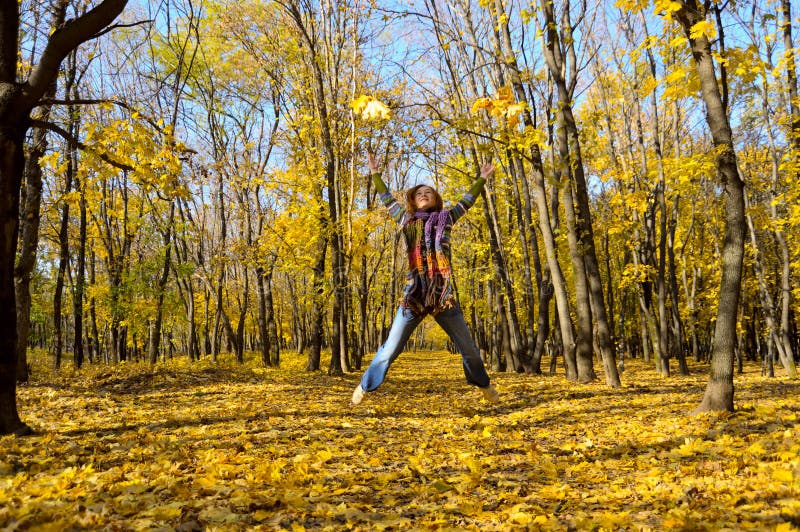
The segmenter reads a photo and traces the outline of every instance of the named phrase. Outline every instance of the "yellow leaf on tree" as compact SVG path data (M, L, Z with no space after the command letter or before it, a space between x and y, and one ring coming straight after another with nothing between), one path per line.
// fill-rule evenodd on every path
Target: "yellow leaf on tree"
M362 95L355 99L350 102L350 106L354 113L359 114L363 112L367 105L374 97L366 95Z
M690 36L692 39L696 39L704 35L710 39L716 36L716 32L715 27L711 22L703 20L699 22L692 26L690 32Z

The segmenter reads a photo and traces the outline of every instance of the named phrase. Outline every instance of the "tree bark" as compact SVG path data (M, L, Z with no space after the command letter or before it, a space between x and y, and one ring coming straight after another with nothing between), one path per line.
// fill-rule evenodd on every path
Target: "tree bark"
M17 69L19 38L19 4L15 2L0 2L0 155L0 244L0 434L27 434L32 430L21 421L17 410L16 395L17 349L17 320L14 279L14 266L18 235L20 190L25 163L23 144L30 122L30 114L55 79L63 59L81 43L93 37L115 19L125 7L127 0L104 0L93 9L61 26L50 35L46 46L27 81L20 83L17 79Z
M680 0L681 7L675 14L689 40L690 48L700 80L702 96L707 110L706 117L714 144L717 150L716 165L725 200L725 232L721 258L721 278L710 375L704 397L694 412L721 411L734 411L733 399L734 395L733 370L736 341L736 326L738 313L744 251L745 214L744 207L744 185L739 175L731 128L714 68L710 42L704 34L694 38L691 31L695 24L705 20L705 8L695 0Z

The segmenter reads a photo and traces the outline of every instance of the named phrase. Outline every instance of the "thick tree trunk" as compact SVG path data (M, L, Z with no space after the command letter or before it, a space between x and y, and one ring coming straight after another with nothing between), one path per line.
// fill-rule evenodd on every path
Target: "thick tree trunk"
M17 337L16 310L14 287L14 260L17 246L19 201L21 181L24 164L23 147L24 127L11 127L0 122L0 435L9 434L25 435L31 432L30 428L22 422L18 415L16 399ZM9 120L8 100L13 96L7 90L0 88L0 121L15 123L15 119Z
M15 272L15 292L17 304L17 327L18 335L17 354L18 358L17 377L19 382L27 382L28 376L27 352L30 326L30 317L31 299L30 288L31 274L36 262L36 254L39 238L40 211L42 188L42 171L38 160L46 153L48 145L46 129L37 128L32 137L30 148L25 164L25 187L23 195L24 201L21 214L21 243L18 261ZM67 2L59 2L53 9L51 28L56 29L63 25L66 14ZM57 92L57 77L54 78L43 95L44 98L53 98ZM51 105L41 106L39 119L49 121Z
M694 0L680 0L681 7L675 14L688 38L700 81L702 94L707 110L706 116L714 144L717 149L716 165L725 198L725 227L724 242L721 255L721 277L719 293L719 303L715 328L710 377L703 399L694 412L721 411L734 411L733 367L736 341L736 329L743 264L745 223L744 196L744 185L739 175L731 128L714 69L710 43L705 35L692 37L692 28L699 22L705 21L705 10Z

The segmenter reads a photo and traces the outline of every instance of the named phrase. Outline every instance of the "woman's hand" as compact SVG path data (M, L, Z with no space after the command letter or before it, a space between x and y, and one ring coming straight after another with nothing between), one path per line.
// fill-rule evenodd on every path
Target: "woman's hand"
M380 172L378 164L374 154L369 151L367 155L368 159L368 167L370 175L379 174Z
M481 171L480 177L487 180L494 172L495 166L493 162L487 162L482 166Z

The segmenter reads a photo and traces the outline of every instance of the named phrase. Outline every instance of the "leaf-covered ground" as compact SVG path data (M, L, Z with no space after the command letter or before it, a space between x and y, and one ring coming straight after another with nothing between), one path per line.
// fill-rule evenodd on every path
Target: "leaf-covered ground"
M49 530L242 530L246 529L369 530L445 529L464 530L791 530L800 527L800 382L762 378L758 367L750 367L736 379L736 414L687 416L699 402L706 382L706 367L694 366L690 377L657 378L649 365L628 361L622 389L612 390L601 383L580 385L555 377L497 374L492 377L503 397L499 405L486 404L463 380L459 357L443 352L404 354L396 363L386 384L356 408L348 403L359 374L336 377L302 372L304 359L286 354L282 369L262 369L254 362L241 367L229 362L189 364L181 360L155 366L128 364L62 371L58 376L38 367L39 377L19 390L20 415L39 432L27 438L0 437L0 529Z

